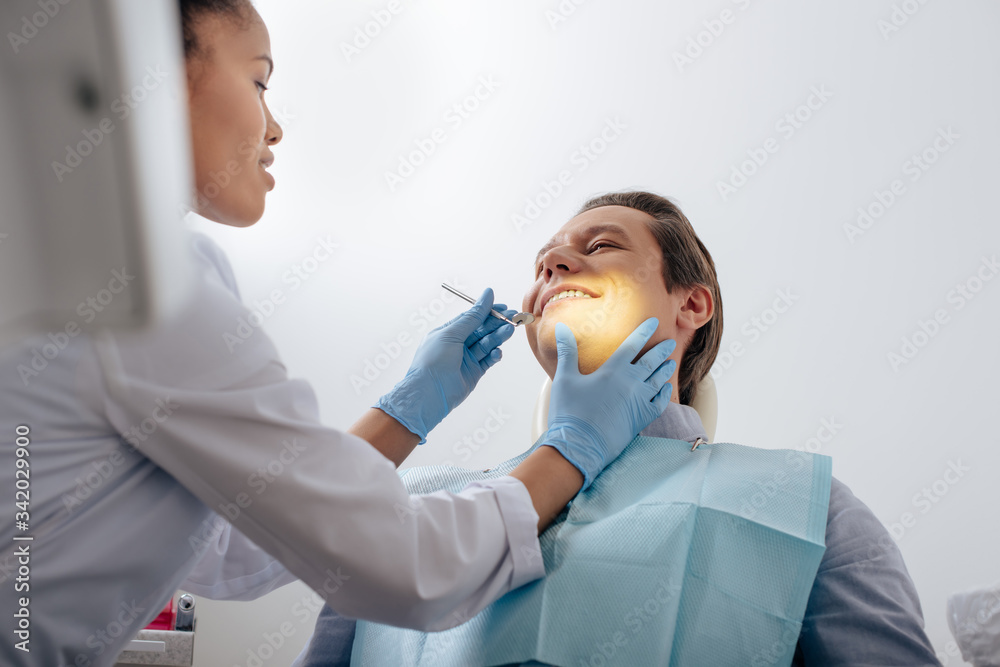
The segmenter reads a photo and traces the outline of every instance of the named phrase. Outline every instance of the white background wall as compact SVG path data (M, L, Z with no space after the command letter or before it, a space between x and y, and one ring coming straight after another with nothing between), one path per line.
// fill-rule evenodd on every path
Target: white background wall
M721 413L716 440L773 448L804 447L828 419L841 426L818 450L833 457L834 471L895 533L921 598L929 636L947 665L960 665L944 615L948 594L1000 580L997 401L1000 280L978 281L983 260L1000 256L997 207L1000 7L995 0L801 2L797 0L682 2L588 0L563 17L557 1L400 0L400 12L350 60L341 50L386 2L256 1L271 33L276 69L267 98L285 130L273 169L277 182L263 219L251 229L236 229L195 221L228 251L248 306L279 288L288 298L265 323L292 376L307 378L316 389L326 423L344 429L405 374L417 344L403 345L395 359L377 357L402 333L415 339L465 309L438 286L446 280L474 294L491 285L501 300L517 306L530 282L533 254L590 195L626 188L649 189L676 199L715 258L723 294L725 323L723 350L742 342L743 353L715 363ZM443 462L485 467L529 447L529 418L543 375L519 331L504 347L504 359L405 465ZM287 665L311 632L312 620L298 610L313 594L298 584L253 603L199 603L198 666L247 665L284 621L292 621L294 633L265 665ZM393 191L384 176L439 126L447 139ZM723 198L717 187L771 137L779 147L735 193ZM906 189L853 243L844 231L897 178ZM319 237L328 237L340 247L296 290L282 275L311 255ZM512 221L564 169L573 181L521 229ZM499 84L459 126L446 120L448 108L474 94L482 76ZM472 456L456 445L482 427L491 410L503 410L510 418ZM583 170L578 150L598 137L609 118L625 127ZM351 386L368 362L387 364L366 387ZM781 290L794 294L794 304L775 319L768 310ZM797 110L807 119L791 135L776 124ZM904 338L919 344L913 357L893 368L888 354L904 355ZM832 94L818 109L801 108L815 88ZM692 62L676 64L693 39L706 45ZM920 331L939 309L947 319L930 337ZM732 21L715 37L705 27L725 11ZM934 164L914 173L907 162L926 151ZM933 154L941 130L957 135L944 153ZM943 480L951 463L969 468L953 485ZM953 291L961 283L978 292L960 306ZM925 487L935 502L916 502Z

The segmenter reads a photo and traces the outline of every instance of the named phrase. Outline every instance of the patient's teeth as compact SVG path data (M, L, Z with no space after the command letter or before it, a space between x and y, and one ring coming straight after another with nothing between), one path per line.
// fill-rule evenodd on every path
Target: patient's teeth
M564 298L576 297L577 298L594 298L580 290L564 290L564 291L552 296L547 303L550 303L556 300L560 300Z

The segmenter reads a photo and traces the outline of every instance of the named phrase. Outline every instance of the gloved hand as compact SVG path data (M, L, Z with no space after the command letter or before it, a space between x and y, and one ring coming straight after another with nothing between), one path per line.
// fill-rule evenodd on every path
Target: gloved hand
M603 365L591 374L583 375L579 372L576 340L571 330L563 323L557 323L555 328L558 356L557 367L551 390L548 425L542 444L554 447L585 476L581 491L586 490L601 471L618 456L628 443L667 408L673 388L668 382L677 368L674 360L665 361L677 346L673 339L663 341L652 348L632 365L632 361L657 329L658 319L649 318L634 330Z
M409 371L399 383L373 406L384 411L421 438L419 445L425 443L427 434L470 394L487 369L496 364L503 357L499 346L513 335L515 327L489 314L492 307L509 318L518 312L507 308L505 304L493 304L493 289L487 288L477 302L467 311L429 332L417 350Z

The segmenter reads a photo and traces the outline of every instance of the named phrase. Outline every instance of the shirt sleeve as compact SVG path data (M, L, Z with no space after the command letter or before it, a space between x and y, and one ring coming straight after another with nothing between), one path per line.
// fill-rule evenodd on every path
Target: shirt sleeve
M879 665L941 665L926 634L919 598L895 541L870 509L853 495L848 487L838 480L833 478L826 536L827 547L810 594L793 665L819 666L867 667Z
M103 374L105 415L125 438L245 536L318 593L338 614L431 632L459 625L509 590L545 574L536 533L537 516L526 488L514 478L471 486L461 492L409 496L391 463L362 438L322 425L314 392L306 381L289 378L269 337L225 284L218 267L201 254L198 294L177 316L150 330L104 332L93 339Z
M352 650L356 627L356 620L339 615L328 606L324 606L318 616L313 634L306 646L290 667L350 667Z

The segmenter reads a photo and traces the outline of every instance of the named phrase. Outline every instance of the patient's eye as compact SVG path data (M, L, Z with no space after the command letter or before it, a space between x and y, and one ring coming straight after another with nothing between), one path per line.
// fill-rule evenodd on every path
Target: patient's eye
M617 246L608 242L604 241L600 241L591 246L590 251L592 252L598 248L602 246L616 248Z

